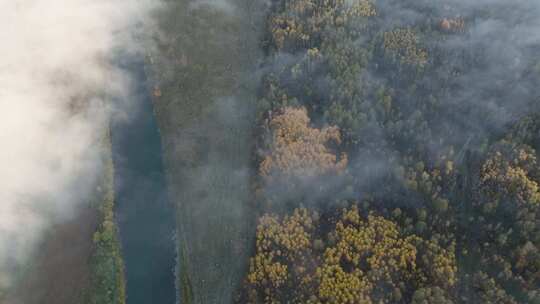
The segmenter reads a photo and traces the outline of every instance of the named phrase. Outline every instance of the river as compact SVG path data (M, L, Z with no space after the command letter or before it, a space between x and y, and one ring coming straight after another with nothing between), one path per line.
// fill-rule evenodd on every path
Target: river
M173 237L175 229L174 206L168 201L164 172L159 131L154 117L152 104L146 83L142 60L125 59L117 64L129 72L136 84L134 95L129 100L130 110L128 119L115 119L112 126L113 159L115 168L116 218L119 229L126 274L127 304L147 304L151 303L168 304L175 304L175 282L174 269L176 262L176 250Z

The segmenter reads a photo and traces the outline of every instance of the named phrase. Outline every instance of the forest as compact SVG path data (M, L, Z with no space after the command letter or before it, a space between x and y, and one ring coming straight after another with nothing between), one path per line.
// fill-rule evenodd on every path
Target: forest
M266 24L264 40L265 57L258 104L260 127L257 149L258 169L255 200L260 214L256 230L255 251L250 259L242 302L251 303L540 303L540 200L537 152L540 135L538 115L540 63L538 59L539 44L529 39L535 25L527 18L507 13L519 9L539 9L529 2L480 4L420 1L327 1L292 0L272 2Z
M204 168L212 156L203 156L200 149L224 154L221 140L238 140L238 132L222 133L217 137L206 136L211 124L221 124L212 111L228 106L226 129L235 121L247 124L250 155L248 165L250 191L231 208L244 214L244 237L225 232L208 232L205 252L215 236L240 243L242 255L250 256L233 268L245 271L244 277L226 293L238 303L540 303L540 168L537 162L540 141L539 90L540 70L538 28L540 7L531 1L476 1L316 0L273 0L254 9L242 1L231 1L227 10L207 3L186 8L192 13L182 20L182 35L165 34L154 61L155 103L163 139L171 141L173 132L190 133L176 138L191 139L193 146L172 143L164 151L179 167ZM224 282L205 285L189 266L207 268L190 256L192 237L202 234L184 226L179 232L191 231L178 241L185 265L179 267L181 303L212 303L209 294L223 295ZM201 114L189 128L173 126L187 123L174 116L190 102L198 102ZM260 27L253 38L223 41L249 27ZM185 213L190 200L179 201L178 223L187 221ZM235 219L218 223L222 228L243 226ZM216 188L204 182L203 201ZM221 254L237 256L234 243ZM251 25L246 15L264 11ZM224 25L208 29L218 17ZM201 51L214 61L201 60ZM179 160L196 160L188 164L178 165ZM247 88L254 96L238 93Z

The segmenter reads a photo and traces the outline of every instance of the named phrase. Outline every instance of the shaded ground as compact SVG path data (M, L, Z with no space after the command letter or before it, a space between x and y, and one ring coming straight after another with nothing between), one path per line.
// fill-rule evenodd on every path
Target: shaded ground
M45 303L64 304L80 303L84 290L89 286L90 267L88 261L92 252L92 236L98 224L98 213L95 208L88 206L81 209L74 218L66 222L56 225L52 228L43 242L33 264L14 293L7 300L7 304L41 304Z
M2 303L14 304L51 303L67 304L76 303L124 303L124 283L122 262L119 253L119 247L113 215L113 172L109 139L108 134L104 134L102 140L96 144L102 145L103 169L101 176L96 180L95 190L86 197L86 202L77 207L73 216L49 227L29 264L14 289Z

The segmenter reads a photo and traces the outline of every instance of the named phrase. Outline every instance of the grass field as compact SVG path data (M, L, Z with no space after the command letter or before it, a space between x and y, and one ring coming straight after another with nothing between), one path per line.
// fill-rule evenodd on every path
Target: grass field
M246 268L246 258L249 250L250 238L249 170L252 148L253 105L255 100L254 79L245 78L246 72L254 68L258 37L252 19L219 7L204 5L195 6L182 2L168 7L160 18L162 35L159 41L160 48L150 53L148 60L154 94L155 112L161 132L170 196L177 206L178 240L178 281L181 303L231 303ZM245 2L233 11L246 13L249 8Z

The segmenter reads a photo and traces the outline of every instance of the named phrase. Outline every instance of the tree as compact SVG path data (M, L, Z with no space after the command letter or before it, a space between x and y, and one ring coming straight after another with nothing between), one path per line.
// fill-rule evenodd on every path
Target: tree
M342 215L329 223L336 222L327 230L321 229L319 214L305 209L296 209L291 216L264 215L258 223L255 254L250 261L250 269L246 282L246 290L250 303L408 303L417 288L437 287L437 297L440 289L444 295L452 289L456 282L456 263L453 246L444 248L433 241L425 240L415 235L404 235L396 223L374 214L362 216L356 206L342 210Z
M428 57L427 52L419 46L419 40L415 32L409 28L400 28L383 33L383 46L387 54L396 58L403 64L407 64L423 66L427 63Z
M269 120L267 130L268 148L264 153L263 159L259 167L259 174L268 182L283 177L287 179L294 178L306 178L329 174L336 174L342 172L347 164L347 155L343 153L339 155L330 148L331 144L338 145L342 142L338 127L327 127L320 129L310 127L310 121L305 108L296 108L286 107Z

